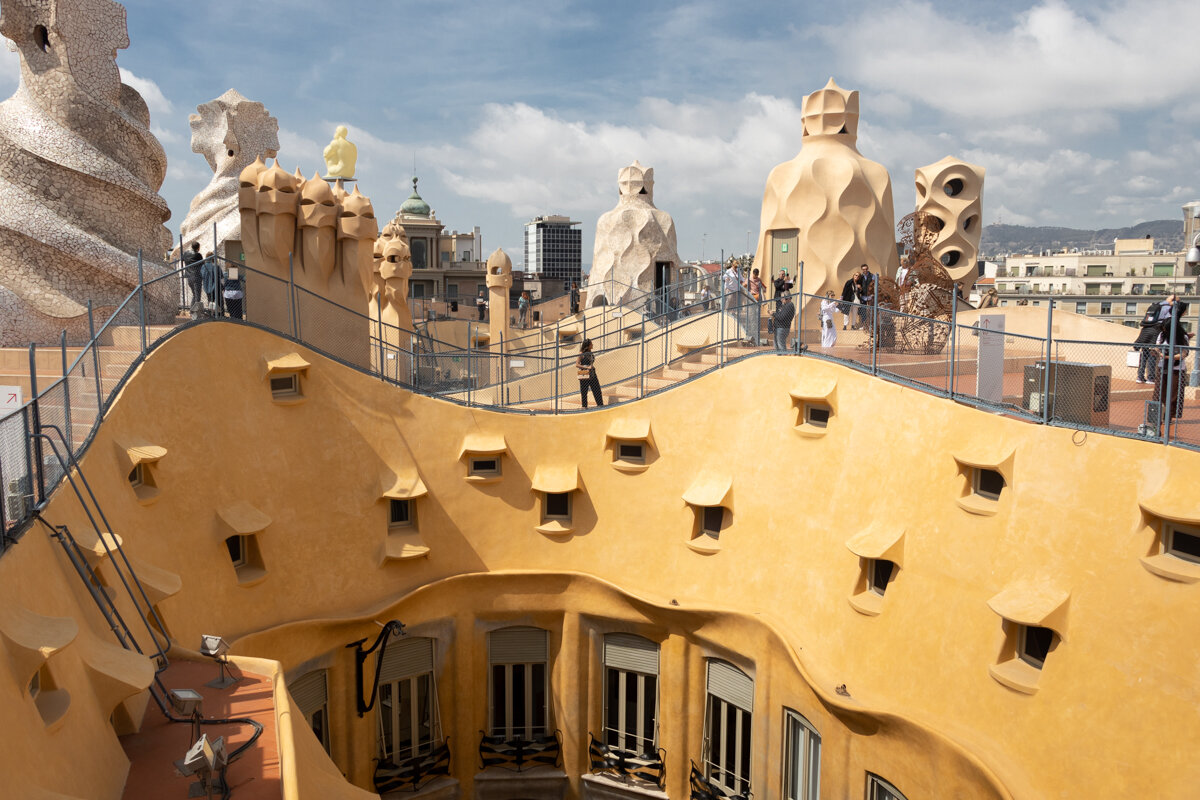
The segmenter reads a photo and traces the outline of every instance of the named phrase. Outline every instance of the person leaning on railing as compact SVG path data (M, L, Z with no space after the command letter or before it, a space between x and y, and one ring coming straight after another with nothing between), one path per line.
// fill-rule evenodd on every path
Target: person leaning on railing
M795 308L789 294L784 293L780 299L780 305L772 314L769 321L769 325L774 335L774 343L776 351L783 351L787 349L786 345L788 333L795 314Z
M1155 397L1160 404L1158 431L1160 436L1167 417L1167 406L1170 399L1170 418L1181 418L1184 398L1184 387L1187 383L1186 362L1186 348L1191 336L1184 328L1182 321L1188 310L1187 302L1177 301L1172 304L1171 318L1160 326L1155 351L1160 359L1158 371L1155 382Z
M1133 345L1139 354L1136 382L1140 384L1153 383L1157 380L1157 359L1155 346L1165 323L1171 315L1171 309L1178 296L1172 294L1164 301L1151 304L1141 322L1141 329Z

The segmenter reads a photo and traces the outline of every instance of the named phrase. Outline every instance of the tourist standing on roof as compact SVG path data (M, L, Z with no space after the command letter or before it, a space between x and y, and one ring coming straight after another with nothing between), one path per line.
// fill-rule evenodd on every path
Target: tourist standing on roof
M577 376L579 380L582 407L586 409L588 405L588 390L592 390L597 406L604 406L601 389L594 365L595 357L592 351L593 347L592 340L587 339L582 344L581 351L577 359Z
M843 330L846 330L848 324L857 327L853 322L852 315L852 307L857 301L857 284L861 279L857 273L853 275L844 283L841 298L841 311L843 315Z
M786 343L791 324L795 314L795 308L789 295L785 293L780 299L780 304L771 317L771 321L774 337L774 344L777 351L787 350Z
M191 243L191 249L185 252L182 257L185 277L191 294L189 308L193 316L196 315L201 304L201 290L202 286L200 245L198 241Z
M821 343L822 349L829 349L836 344L837 336L834 315L839 309L840 304L835 297L833 291L829 290L820 305Z

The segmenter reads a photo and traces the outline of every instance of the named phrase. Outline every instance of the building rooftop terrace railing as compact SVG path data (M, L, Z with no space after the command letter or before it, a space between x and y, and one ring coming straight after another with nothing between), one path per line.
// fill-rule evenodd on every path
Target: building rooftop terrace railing
M777 306L773 298L755 301L743 292L674 306L661 294L642 292L640 314L628 306L606 307L602 317L573 315L539 332L544 341L521 352L493 352L489 346L464 347L402 331L269 275L261 284L263 293L277 292L291 311L289 318L274 327L227 317L221 303L193 318L155 323L145 298L181 291L180 271L165 271L136 288L106 319L91 323L89 342L69 348L64 334L57 348L29 347L28 402L0 420L0 549L25 526L62 477L62 470L42 453L37 434L51 425L61 430L73 454L82 455L127 378L148 354L183 329L208 324L239 324L264 329L396 386L464 405L525 414L581 413L574 362L584 336L597 340L597 369L607 404L631 402L667 390L742 359L768 355L825 359L962 403L1035 422L1136 438L1200 450L1200 411L1176 397L1182 385L1194 397L1200 384L1200 351L1177 342L1166 342L1151 359L1179 360L1187 366L1153 387L1135 380L1144 349L1120 342L1064 341L1053 336L1053 302L1046 303L1047 331L1043 337L1005 333L958 322L956 307L950 319L929 319L870 304L853 307L860 331L838 331L838 343L824 349L812 309L824 298L802 296L811 308L788 325L780 350L774 349L768 319ZM363 361L363 341L344 336L347 320L357 320L369 345L369 360ZM1092 373L1058 369L1058 362L1091 365ZM251 293L244 302L252 313L256 299ZM686 286L671 289L686 300Z

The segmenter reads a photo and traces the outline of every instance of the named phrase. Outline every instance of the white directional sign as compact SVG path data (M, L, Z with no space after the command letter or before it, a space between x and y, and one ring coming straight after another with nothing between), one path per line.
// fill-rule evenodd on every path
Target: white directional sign
M5 416L10 412L19 409L23 404L23 397L22 388L18 386L4 386L0 385L0 417Z

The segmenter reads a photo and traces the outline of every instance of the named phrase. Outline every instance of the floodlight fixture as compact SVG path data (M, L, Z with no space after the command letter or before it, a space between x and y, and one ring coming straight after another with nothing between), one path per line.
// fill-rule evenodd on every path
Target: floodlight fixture
M226 789L223 774L227 761L223 736L210 743L206 734L201 734L180 761L175 762L175 766L184 777L196 776L198 780L189 787L188 798L204 797L208 800L212 800L215 792L217 796L223 795Z
M1193 239L1192 245L1185 255L1185 260L1188 265L1193 266L1200 264L1200 232Z
M195 690L183 688L185 689L175 689L170 691L170 700L174 709L179 715L189 717L200 710L203 698L201 694Z
M236 677L229 673L227 655L229 648L229 643L222 637L218 635L202 635L200 650L201 654L213 659L219 664L219 673L218 678L206 684L209 688L222 689L228 687L239 681L241 677Z

